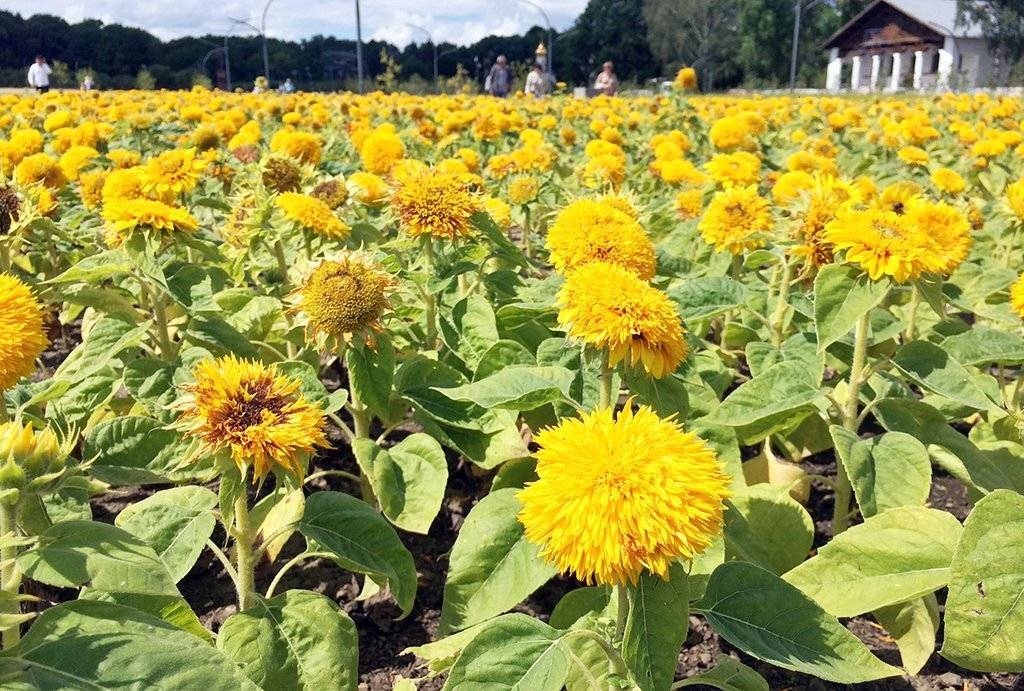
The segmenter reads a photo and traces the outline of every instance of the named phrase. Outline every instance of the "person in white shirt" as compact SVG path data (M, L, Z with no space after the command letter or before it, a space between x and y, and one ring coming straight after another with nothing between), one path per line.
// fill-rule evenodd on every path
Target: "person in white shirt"
M603 63L602 72L598 74L594 84L595 95L600 95L613 96L617 93L619 84L617 77L614 72L613 62L608 61Z
M530 72L528 73L524 90L526 94L535 98L542 98L548 93L552 79L549 74L544 72L539 63L534 63Z
M49 79L52 70L46 61L45 57L41 55L37 55L35 61L30 67L28 71L28 82L31 87L35 88L38 93L46 93L49 89L50 84Z

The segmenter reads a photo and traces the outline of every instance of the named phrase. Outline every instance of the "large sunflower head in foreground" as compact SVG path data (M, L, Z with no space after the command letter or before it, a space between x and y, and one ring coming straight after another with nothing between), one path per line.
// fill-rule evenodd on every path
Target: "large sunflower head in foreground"
M634 584L644 569L665 578L671 563L678 558L690 559L704 551L722 530L723 500L729 496L728 480L709 445L671 419L661 419L647 406L634 413L629 406L614 419L611 409L601 409L577 419L564 419L557 427L545 429L537 437L537 479L518 494L523 507L519 515L527 539L541 546L541 556L582 581L604 585Z
M325 420L322 410L305 399L300 392L298 380L281 375L273 367L228 356L201 362L193 369L194 383L186 387L187 396L181 401L181 421L188 435L200 440L202 453L227 453L243 473L251 467L254 480L263 479L270 471L280 471L298 479L304 475L309 456L319 447L326 447Z
M297 308L308 316L308 334L316 339L324 339L329 345L351 340L353 336L363 335L369 343L373 343L373 332L382 330L381 317L389 305L388 296L395 284L393 277L379 267L365 253L349 252L337 259L324 261L315 269L297 292L300 301Z
M632 367L640 366L657 379L673 372L686 357L688 350L680 318L674 305L665 293L651 286L623 267L605 262L592 262L572 271L568 276L559 294L560 311L557 319L567 330L569 335L596 349L607 350L610 367L627 358Z
M44 334L43 313L40 305L27 286L18 279L8 274L0 274L0 392L10 388L21 378L34 372L36 360L49 342Z
M645 280L653 277L656 267L656 258L654 246L648 235L635 219L607 202L593 199L580 199L570 204L561 211L548 231L546 242L552 263L559 272L567 272L591 262L602 261L622 266Z
M398 185L390 201L390 206L404 232L412 237L429 236L451 240L455 240L470 234L472 230L471 217L480 207L480 202L462 181L453 175L427 170L402 175L397 179Z
M347 237L350 232L350 227L335 215L334 211L326 203L315 197L295 192L286 192L279 195L276 199L276 204L288 219L307 229L328 237L343 238Z

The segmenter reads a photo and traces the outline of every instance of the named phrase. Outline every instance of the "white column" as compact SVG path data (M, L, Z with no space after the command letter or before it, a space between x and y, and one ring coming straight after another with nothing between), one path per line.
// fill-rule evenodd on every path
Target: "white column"
M936 86L940 89L948 89L951 85L951 79L953 72L957 54L955 40L951 37L946 37L944 43L943 48L939 50L939 61Z
M889 91L897 91L901 88L901 84L903 67L903 53L898 52L893 54L892 71L889 87Z
M920 90L922 86L922 80L924 72L924 67L925 55L924 51L918 50L914 52L913 81L913 88L916 90Z
M877 91L881 68L881 55L877 54L871 55L870 91Z
M862 79L861 68L862 58L858 55L853 55L851 62L852 66L851 75L851 90L857 91L861 85L861 77Z
M830 91L836 92L841 89L842 58L840 57L838 48L832 48L830 52L826 75L826 89Z

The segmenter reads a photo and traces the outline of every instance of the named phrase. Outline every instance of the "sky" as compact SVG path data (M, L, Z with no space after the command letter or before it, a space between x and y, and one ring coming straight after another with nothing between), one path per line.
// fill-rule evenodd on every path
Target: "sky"
M411 42L422 43L428 39L425 33L408 25L414 24L430 32L437 41L468 45L488 35L509 35L521 33L535 25L544 26L544 19L536 8L520 0L360 0L364 40L387 40L401 47ZM0 8L26 16L43 13L59 16L72 23L88 18L142 28L163 39L189 35L222 34L229 30L232 18L243 19L259 27L264 0L185 0L140 2L136 0L91 0L84 2L61 0L0 0ZM267 15L267 35L281 39L298 40L317 34L346 38L355 38L354 0L274 0ZM538 0L557 30L568 28L585 6L587 0ZM241 34L252 29L237 27L234 32Z

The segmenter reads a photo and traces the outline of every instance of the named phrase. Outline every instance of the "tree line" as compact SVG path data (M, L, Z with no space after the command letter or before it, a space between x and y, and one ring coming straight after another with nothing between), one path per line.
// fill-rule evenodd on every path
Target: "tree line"
M612 60L623 83L639 86L672 76L681 65L694 65L706 90L736 87L768 88L788 85L796 1L803 1L797 72L797 86L823 86L826 56L820 45L844 23L870 4L870 0L613 0L592 0L568 30L554 33L554 65L557 78L571 85L588 84L605 60ZM24 85L24 71L37 54L47 54L62 86L71 86L88 70L101 88L183 88L199 83L227 86L221 34L162 40L144 30L91 19L73 23L43 13L27 17L0 10L0 85ZM318 35L299 41L272 39L268 41L272 85L290 77L302 89L353 88L356 75L355 40ZM488 36L466 47L443 42L437 46L439 74L447 85L481 84L494 59L502 53L523 72L541 41L547 41L547 30L536 26L518 36ZM368 89L385 82L390 87L424 91L433 88L433 47L424 41L399 48L385 41L366 41L363 52ZM994 49L1008 65L1020 63L1024 47L1024 9L1020 0L958 0L962 17L980 23ZM234 35L228 38L232 86L249 89L263 70L261 37Z

